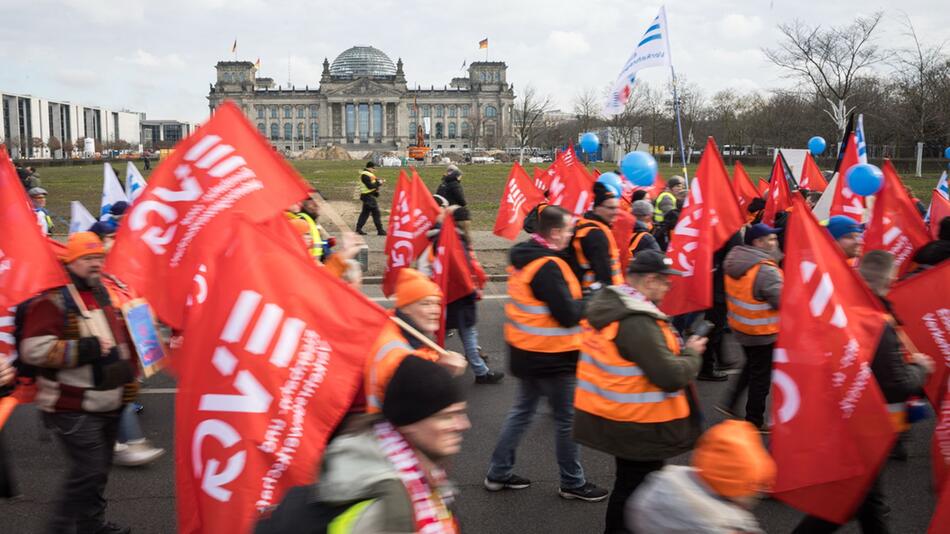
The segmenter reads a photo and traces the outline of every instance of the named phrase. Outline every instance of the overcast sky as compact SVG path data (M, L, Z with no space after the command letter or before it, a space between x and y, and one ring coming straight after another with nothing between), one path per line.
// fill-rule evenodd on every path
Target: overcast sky
M277 0L0 0L2 14L0 90L111 108L146 112L149 118L203 121L207 114L208 84L214 80L216 61L232 59L231 44L237 38L237 59L262 62L261 73L286 86L288 76L297 87L318 85L322 62L357 44L379 47L394 60L402 57L409 85L443 85L460 73L461 62L485 59L476 45L481 38L489 38L488 59L508 62L508 80L518 89L529 83L552 97L558 107L570 111L574 97L587 87L600 89L612 81L661 3L630 0L481 0L477 1L383 0L371 1ZM887 13L877 40L884 45L905 46L904 13L908 14L923 42L935 44L950 36L950 13L945 0L796 0L671 0L666 4L672 37L672 56L678 74L701 86L709 94L725 87L763 90L792 84L763 58L760 48L775 45L777 24L797 17L811 24L845 25L859 15L879 9ZM669 72L653 69L643 79L664 82Z

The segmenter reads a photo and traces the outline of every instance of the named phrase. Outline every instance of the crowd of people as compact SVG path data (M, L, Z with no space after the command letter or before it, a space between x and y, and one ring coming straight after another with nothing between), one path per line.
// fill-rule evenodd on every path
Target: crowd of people
M560 498L607 504L603 532L761 532L751 509L775 480L776 466L763 445L770 428L766 412L783 285L783 213L772 227L761 222L764 201L748 203L748 224L714 255L714 308L687 316L669 317L659 307L679 272L665 254L687 195L686 181L673 176L654 200L642 189L626 200L600 182L593 185L591 209L578 218L561 207L541 203L523 221L528 238L510 248L504 332L509 372L518 388L493 450L485 455L484 489L491 492L524 490L533 483L516 472L516 454L531 423L543 398L552 410ZM471 427L459 378L471 367L476 385L499 384L507 375L487 365L478 342L477 309L484 277L476 255L459 167L449 166L435 195L442 213L415 268L403 268L396 279L392 317L366 357L364 383L325 451L316 484L292 489L274 509L267 510L256 527L257 533L322 532L461 532L452 504L459 496L444 469L444 460L460 452L463 433ZM132 529L107 522L104 492L112 464L144 465L165 453L145 440L136 417L140 370L120 308L137 295L102 268L127 206L115 205L106 219L70 236L60 256L76 291L56 287L16 307L17 369L0 358L0 386L33 387L44 426L59 442L69 466L49 520L47 532L126 533ZM355 256L364 244L355 234L343 234L339 243L320 225L320 196L312 194L287 208L287 221L314 262L358 289L363 275ZM936 364L927 354L906 354L894 325L886 326L871 367L894 417L896 432L907 432L904 403L919 391ZM448 217L459 234L476 290L448 303L444 328L457 331L464 353L447 350L433 342L442 325L443 292L432 279L436 245ZM827 230L883 303L895 278L894 257L883 251L862 252L862 224L837 215L827 222ZM704 429L694 380L727 381L719 346L729 330L745 354L742 371L716 407L728 420ZM361 207L356 234L371 217L379 235L384 235L377 199L382 183L369 162L359 176ZM865 532L890 532L879 475L855 515ZM614 479L609 490L590 481L579 459L580 444L614 457ZM939 222L939 237L912 258L921 270L945 261L950 250L950 217ZM53 229L44 205L47 194L31 171L24 183L44 235ZM816 517L805 517L795 532L832 532L841 526ZM621 212L636 219L628 242L618 242L612 226ZM1 468L0 489L13 496L16 485ZM666 465L670 459L691 452L689 465Z

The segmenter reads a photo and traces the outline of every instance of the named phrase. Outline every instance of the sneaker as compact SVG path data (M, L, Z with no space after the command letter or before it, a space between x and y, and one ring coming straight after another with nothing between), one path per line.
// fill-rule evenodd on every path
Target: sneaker
M489 371L488 373L475 377L475 384L497 384L503 379L505 375L503 372L499 372Z
M715 370L708 372L700 372L697 377L697 380L702 381L707 381L720 382L728 380L728 375L722 371Z
M485 488L489 491L497 492L506 489L524 489L530 487L531 481L522 477L512 474L505 480L493 480L487 477L485 478L483 483Z
M95 531L96 534L131 534L131 527L123 527L111 522L106 522Z
M144 439L132 440L126 443L116 443L114 451L113 464L126 467L141 466L150 463L165 454L165 449L152 447L148 440Z
M573 489L559 488L558 492L561 497L567 499L576 499L588 502L599 502L604 500L610 495L608 491L587 481L584 485Z

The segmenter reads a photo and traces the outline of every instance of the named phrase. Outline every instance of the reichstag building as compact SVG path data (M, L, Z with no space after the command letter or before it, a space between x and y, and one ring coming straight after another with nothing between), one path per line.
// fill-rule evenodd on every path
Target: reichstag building
M343 52L331 63L325 59L319 87L276 87L273 78L257 78L255 64L247 61L221 61L216 64L217 78L208 96L211 113L224 100L233 100L257 127L278 149L291 152L336 144L350 150L401 150L416 143L417 127L429 122L428 145L435 149L458 150L479 147L501 147L512 137L514 90L506 81L507 65L503 62L473 62L468 67L468 76L453 78L447 86L409 88L401 59L394 63L385 53L371 46L355 46Z

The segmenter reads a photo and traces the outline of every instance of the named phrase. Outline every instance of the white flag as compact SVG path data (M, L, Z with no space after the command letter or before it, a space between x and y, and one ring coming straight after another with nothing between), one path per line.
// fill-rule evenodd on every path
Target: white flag
M111 219L110 212L113 205L120 201L128 202L128 198L125 193L114 171L109 163L104 163L104 178L100 214L100 220L105 221Z
M88 231L89 229L97 220L79 201L70 201L70 207L71 215L69 227L69 234L81 231Z
M125 186L125 190L129 198L130 203L134 203L135 199L143 192L146 186L146 181L132 161L129 160L126 169Z
M626 103L631 95L637 72L645 68L671 65L671 59L669 38L665 7L661 7L659 13L644 33L634 51L624 65L619 76L613 86L604 109L605 115L612 116L623 112Z
M942 194L944 198L950 199L950 183L948 183L948 175L947 171L944 171L941 176L935 189Z
M857 142L857 148L859 163L864 164L868 164L865 132L863 124L863 114L859 114L857 120L855 131Z

